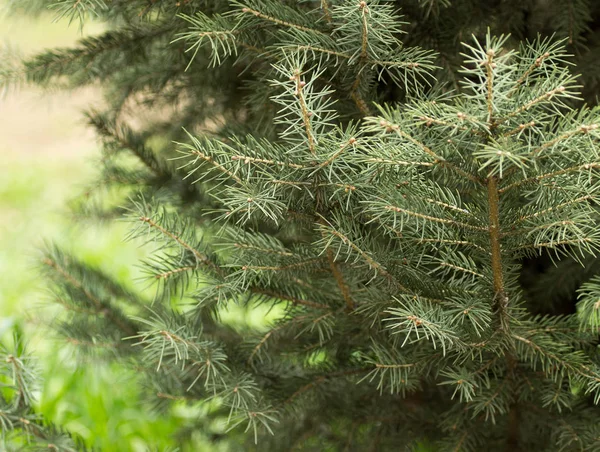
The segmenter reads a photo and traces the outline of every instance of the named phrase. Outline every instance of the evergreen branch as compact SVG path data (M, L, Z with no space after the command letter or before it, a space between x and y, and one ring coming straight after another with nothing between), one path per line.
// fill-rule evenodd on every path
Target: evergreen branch
M140 162L154 174L161 178L167 179L171 177L172 173L164 160L145 145L145 137L137 134L124 124L119 122L114 118L109 118L106 114L102 114L95 111L89 111L86 115L89 122L96 130L104 140L105 146L110 147L118 146L128 150L139 159Z
M369 59L369 61L376 65L381 66L388 68L397 68L416 69L422 67L421 63L414 61L389 61L374 59Z
M404 340L401 345L402 348L407 344L412 344L423 339L430 341L435 349L439 344L442 348L442 355L446 355L448 347L454 345L458 348L462 348L465 344L460 340L456 332L444 321L445 314L443 313L439 304L430 304L421 299L418 303L408 306L400 302L400 306L387 309L385 313L391 315L383 320L388 323L386 328L390 330L395 334L405 334Z
M418 218L438 223L452 225L462 227L468 229L479 231L488 231L484 227L472 225L467 223L457 221L450 219L440 218L416 212L405 209L397 206L389 205L385 205L384 209L395 212L404 214L410 217Z
M332 251L328 245L326 248L326 253L330 269L333 275L339 290L342 295L348 311L352 311L354 308L354 302L351 296L350 291L346 283L342 274L339 269ZM326 226L326 222L322 216L318 221L321 226ZM325 240L325 233L322 229L322 235ZM342 146L342 150L345 148ZM355 141L354 138L351 139Z
M278 166L284 166L296 169L303 169L308 167L300 164L264 159L240 155L234 155L229 158L233 161L243 161L246 165L251 163L256 164L264 164Z
M484 403L481 411L483 411L490 408L495 400L496 400L501 393L503 389L505 389L508 383L509 383L509 379L507 378L503 380L502 380L493 393L487 399Z
M405 361L405 355L397 350L395 346L393 350L374 343L371 349L372 354L365 356L366 370L368 373L358 382L359 384L366 380L373 382L376 378L378 379L377 388L381 394L387 386L391 394L401 393L405 398L407 390L416 389L413 382L417 376L419 371L426 368L427 364L437 362L443 357L441 353L435 353L429 356L409 362Z
M180 245L183 248L191 252L199 262L215 270L220 274L223 274L223 270L219 266L213 262L205 255L181 239L181 238L165 229L157 223L150 218L146 216L141 216L137 219L142 222L146 224L150 227L157 230L163 235L169 238Z
M313 389L323 383L333 378L345 377L362 373L366 372L370 370L370 368L360 368L358 369L354 369L342 371L334 372L318 376L317 378L305 385L301 387L297 390L282 403L282 405L287 405L306 392Z
M190 16L183 14L177 16L191 25L189 30L179 34L171 43L177 42L181 40L194 42L185 50L187 52L194 51L186 69L187 71L197 55L205 39L208 40L211 46L211 65L216 66L221 64L221 58L237 54L237 45L236 36L240 34L241 30L234 30L233 25L219 15L214 15L210 18L198 10L194 16Z
M160 273L155 274L154 277L157 279L167 279L179 273L195 270L197 268L194 266L185 266L176 269Z
M230 370L225 363L227 357L219 346L213 343L205 341L199 341L199 337L195 333L194 328L188 320L173 313L173 318L163 318L157 313L150 319L137 319L150 328L130 338L140 339L135 345L142 345L148 358L153 361L158 360L156 371L158 372L164 364L180 366L182 371L192 372L195 367L198 373L188 387L187 392L204 376L204 387L216 390L216 384L226 384L221 374Z
M280 26L291 28L293 28L304 31L319 34L323 34L320 30L315 29L304 26L290 22L276 18L267 14L264 14L257 10L247 7L242 7L241 12L246 14L250 14L256 17L273 23Z
M551 178L565 174L576 172L584 170L599 169L600 167L600 162L593 162L574 166L549 173L546 173L517 181L509 185L499 189L499 193L501 194L513 188L518 187L522 185L540 181L546 179Z
M590 125L581 125L576 128L566 132L560 135L552 140L546 142L538 148L531 151L529 155L535 156L539 155L543 151L559 143L567 140L572 137L583 133L584 134L588 133L592 130L596 130L600 125L594 123Z
M189 154L197 156L195 160L189 162L188 164L192 164L196 163L198 159L205 161L213 166L218 170L226 175L237 183L241 185L243 184L242 180L236 175L232 172L228 170L222 165L216 161L213 157L205 154L196 148L195 150L190 150ZM193 175L193 171L188 174L188 176Z
M532 340L516 334L512 334L511 337L523 343L540 355L547 358L559 369L564 369L592 381L597 385L600 385L600 374L584 364L575 364L555 353L550 352L546 350L541 346L537 344ZM597 395L595 399L599 399Z
M446 167L473 182L480 184L483 182L476 176L467 172L451 163L439 155L426 145L401 129L397 124L393 124L385 120L380 121L380 125L395 132L397 135L406 139L417 146L434 159L433 164ZM436 121L432 118L422 117L419 119L425 119L428 121ZM448 123L443 122L445 126Z
M282 107L277 111L276 124L283 124L286 128L280 133L280 137L289 143L300 149L307 147L311 155L315 155L319 137L323 136L332 128L337 117L337 113L333 106L335 102L331 97L333 90L317 88L318 79L324 70L319 68L303 69L308 65L307 56L296 53L284 53L282 61L273 66L282 79L272 81L273 85L282 88L282 92L271 97L274 102Z
M363 68L370 66L368 65L379 66L386 69L398 68L414 70L422 67L423 65L416 61L387 61L372 58L367 54L365 61L366 63ZM353 55L345 52L330 49L313 45L298 45L293 47L297 51L305 51L313 53L319 53L329 55L347 60L353 59ZM365 116L369 114L369 111L365 111L366 105L360 104L356 104ZM354 96L353 100L360 103L361 98ZM351 92L351 97L355 94L352 90Z
M12 370L12 381L17 389L16 402L17 408L23 408L31 403L31 395L28 384L26 380L26 371L23 367L23 362L19 357L12 354L8 354L5 359L5 362L8 363Z
M567 207L583 202L593 199L593 196L589 195L585 195L575 199L564 202L533 213L529 215L520 216L515 222L521 222L531 220L547 214L552 213Z
M329 158L325 161L319 164L316 168L318 170L322 169L329 165L336 160L336 158L340 156L346 149L353 146L357 141L356 138L352 137L350 139L340 145L340 149L337 151Z
M476 276L481 278L485 278L486 277L482 274L473 270L463 267L446 262L439 262L439 265L445 267Z
M313 381L303 386L297 390L290 396L285 400L283 404L286 405L290 404L295 399L304 393L312 389L326 381L326 379L324 376L320 376Z
M334 187L343 188L346 193L351 192L356 190L356 186L344 184L336 183L325 182L317 183L306 181L298 181L276 180L271 180L267 182L271 184L286 185L297 187L301 186L308 187L315 187L319 188L324 187Z
M354 243L347 237L338 231L328 228L326 230L330 234L340 239L343 243L351 248L359 254L362 258L371 268L375 269L378 273L384 277L393 285L397 287L406 292L411 292L401 284L380 264L373 259L359 247Z
M429 203L438 205L446 209L463 214L468 216L473 217L473 214L467 210L463 208L440 201L435 199L429 198L425 198L424 200Z
M281 326L279 327L273 328L266 333L260 340L252 350L246 362L248 366L252 365L254 358L272 335L281 328Z
M511 130L503 134L503 136L508 137L517 134L519 134L525 130L532 127L536 126L536 125L535 121L531 121L527 123L523 123Z
M546 52L539 56L515 83L513 87L508 91L507 97L510 98L514 95L517 90L527 79L535 70L541 66L545 59L550 58L550 52Z
M432 238L427 239L425 238L415 238L411 240L413 240L420 244L425 243L437 243L453 245L469 246L479 250L485 253L489 253L489 250L487 250L481 246L476 244L472 242L461 240L442 239ZM398 231L397 234L401 234Z
M294 47L297 51L305 51L330 55L348 60L353 57L352 55L342 52L321 47L317 47L313 45L299 45Z
M313 156L315 153L315 139L314 139L312 126L310 118L312 115L307 106L305 98L302 90L306 83L301 78L301 74L300 70L297 70L294 75L294 78L296 86L296 92L300 106L302 115L302 120L304 124L305 129L308 142L309 151Z
M557 226L577 226L576 222L569 220L559 220L550 223L546 223L538 225L525 228L517 229L511 229L510 231L501 233L501 237L508 236L528 234L534 231L539 230L546 230L551 229Z
M233 149L228 145L222 142L214 140L206 139L202 141L184 129L184 131L193 144L175 142L184 149L178 152L184 155L180 158L194 156L194 158L183 165L179 169L194 165L199 161L206 162L219 172L225 175L228 181L230 179L240 186L244 185L243 181L233 172L229 170L215 158L217 155L229 159L229 154ZM200 177L196 179L193 183L209 178L212 173L209 171L202 171ZM198 171L202 170L202 164L200 164L190 170L185 178L188 178Z
M102 314L102 312L100 312L96 309L88 309L76 306L71 305L65 300L61 297L56 296L53 298L53 302L60 304L65 310L77 313L84 314L89 315L87 316Z
M462 449L462 447L466 440L470 432L469 430L466 430L460 437L454 448L451 450L454 452L460 452Z
M526 404L527 408L541 415L545 415L546 416L550 414L552 419L567 429L569 433L571 439L570 443L574 442L577 444L583 444L581 435L575 430L573 426L568 423L560 416L555 415L554 413L550 413L546 410L544 410L537 406L532 404ZM569 443L566 444L569 445Z
M390 369L411 368L416 366L416 364L415 363L401 364L387 364L375 363L375 367L378 369Z
M2 381L2 395L0 395L0 441L4 450L24 449L39 450L50 448L67 452L83 451L87 450L79 438L73 437L42 418L40 414L35 410L35 394L38 384L38 375L36 362L30 354L27 348L27 344L23 342L21 329L17 327L13 329L11 344L7 346L4 342L0 342L0 377Z
M444 159L423 143L419 141L404 131L399 128L400 127L396 128L392 127L398 135L406 139L417 146L434 159L434 163L443 162L446 160ZM390 125L385 125L388 127Z
M435 125L439 125L452 128L460 131L467 132L470 134L480 136L484 136L484 132L476 129L464 126L458 126L457 124L427 115L420 115L416 118L428 127ZM474 118L468 116L464 113L460 112L456 115L459 120L474 120Z
M532 100L521 106L515 110L507 114L503 119L504 120L511 118L520 114L528 110L534 106L540 103L551 99L557 95L566 93L566 87L562 85L556 88L555 88Z
M154 26L147 29L133 28L110 31L97 37L86 38L79 41L79 46L74 48L61 49L50 51L37 55L31 59L25 61L23 67L23 75L29 82L39 85L48 85L51 80L56 79L62 76L67 76L78 85L106 76L105 71L96 70L92 73L90 69L96 61L109 52L119 49L134 49L143 41L149 41L160 37L173 31L172 24L160 26Z
M315 145L310 117L313 113L308 111L305 98L302 89L305 84L300 77L300 70L295 70L294 75L296 86L296 92L300 104L302 116L302 120L304 124L308 141L309 150L312 155L316 155ZM329 248L327 248L327 256L330 268L349 310L353 309L354 303L351 298L349 290L337 265ZM343 143L340 150L334 154L331 158L319 165L316 169L321 169L333 162L337 156L343 152L345 148L352 145L356 142L356 138L350 138L347 143ZM318 182L318 178L315 178L315 182Z
M598 240L596 238L584 237L572 239L564 240L559 240L548 242L538 243L519 246L516 250L529 249L549 248L553 249L557 247L566 246L580 245L585 244L593 244L597 245Z
M577 314L579 326L579 330L590 331L596 333L600 324L600 299L598 281L598 276L594 276L591 280L586 282L579 288L578 293Z
M98 313L102 313L111 319L114 324L120 328L122 332L128 335L136 334L134 326L122 320L122 315L114 312L115 308L101 301L88 290L81 282L76 280L67 270L58 264L58 262L47 257L48 258L43 259L43 263L57 271L60 275L74 287L82 291L82 292L94 305Z
M289 251L280 241L273 237L266 234L255 233L251 233L231 228L224 234L226 241L223 245L228 248L231 247L241 252L237 253L241 262L245 265L248 263L248 258L254 259L256 255L255 250L261 255L276 255L284 257L293 257L300 259L303 257L296 252Z
M279 266L261 266L245 265L241 267L243 271L251 270L266 271L280 271L292 269L307 266L316 262L319 262L323 260L321 256L316 258L313 258L305 261L297 262Z
M239 249L257 251L261 253L276 254L283 256L288 257L294 256L294 253L283 251L265 248L263 248L256 246L240 243L234 243L233 246Z
M420 115L422 116L418 116L418 119L423 122L426 126L438 125L447 126L454 126L452 123L436 118L426 115ZM465 131L469 130L465 127L459 127L459 130Z
M407 161L397 160L378 158L369 158L364 161L367 163L376 163L389 165L406 166L415 166L432 167L439 162L429 162Z
M82 30L86 14L90 13L93 15L99 15L99 11L107 10L108 8L107 4L102 0L58 0L48 7L57 9L57 12L55 20L59 20L67 17L70 23L77 17L80 22L80 27Z
M258 287L250 287L248 290L252 293L270 296L270 297L290 302L294 304L299 305L305 306L317 309L322 309L329 310L330 306L320 303L318 303L301 299L282 293Z

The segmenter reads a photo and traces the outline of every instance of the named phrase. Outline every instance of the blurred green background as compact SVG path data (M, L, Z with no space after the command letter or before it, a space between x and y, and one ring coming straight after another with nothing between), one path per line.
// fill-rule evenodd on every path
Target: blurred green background
M43 92L30 87L21 87L0 98L0 336L6 338L14 327L22 327L31 349L39 359L41 379L39 406L41 413L50 420L82 436L88 443L102 450L134 451L161 450L172 442L172 433L193 414L179 407L169 417L152 414L143 408L134 383L135 376L115 366L80 366L69 348L55 338L47 327L56 311L46 303L48 295L38 269L38 250L47 241L54 241L129 283L136 278L135 263L144 252L133 244L123 244L124 225L77 226L67 208L68 202L78 196L93 179L98 146L91 130L86 127L81 112L100 101L99 91L92 88L72 92ZM53 22L53 13L36 17L6 17L1 11L7 0L0 0L0 45L9 45L26 56L46 48L72 45L84 34L93 34L102 31L101 24L90 23L81 31L76 23Z

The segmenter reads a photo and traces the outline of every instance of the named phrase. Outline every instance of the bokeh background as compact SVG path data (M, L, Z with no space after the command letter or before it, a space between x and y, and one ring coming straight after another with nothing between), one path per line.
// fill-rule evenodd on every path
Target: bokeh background
M94 88L70 92L45 92L25 86L11 90L0 97L0 338L6 340L14 330L21 330L39 363L40 373L39 409L46 418L82 436L88 444L103 450L135 451L160 450L174 443L174 429L196 414L179 407L167 416L154 415L145 408L136 389L135 376L114 365L85 365L47 328L56 312L47 302L48 292L39 270L39 249L51 240L76 251L77 255L131 284L136 283L135 264L144 252L134 244L123 242L124 224L93 225L75 222L68 205L85 194L95 176L98 145L82 114L84 110L101 101L99 90ZM81 30L78 23L55 22L53 12L35 17L7 16L2 11L8 0L0 0L0 45L10 47L25 56L49 48L74 45L81 36L102 32L103 24L89 23Z

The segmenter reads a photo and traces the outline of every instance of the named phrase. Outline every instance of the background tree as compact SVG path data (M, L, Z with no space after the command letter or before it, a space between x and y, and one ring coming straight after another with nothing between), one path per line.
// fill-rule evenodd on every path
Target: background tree
M583 287L579 315L556 315L574 312L573 293L594 271L596 248L597 110L573 109L579 102L577 81L564 66L569 58L562 46L542 37L512 53L518 39L557 29L583 66L593 60L594 10L588 2L528 2L473 5L465 1L403 2L403 20L390 2L137 2L66 1L53 4L64 15L97 14L114 26L104 36L83 40L78 48L50 51L3 71L4 80L73 87L99 82L107 89L107 108L88 117L105 142L103 177L82 209L94 219L121 215L123 204L133 225L132 234L158 245L144 265L157 290L153 303L121 287L111 277L52 247L43 260L60 302L68 308L56 326L86 353L130 363L148 378L148 398L158 409L174 402L201 403L213 417L244 425L260 448L392 449L424 439L450 450L517 448L543 450L595 448L598 436L594 422L600 373L595 357L598 285L593 279ZM260 303L271 308L269 320L259 328L226 322L228 309L255 309ZM543 290L556 287L552 270L539 277L540 256L554 261L566 279L565 296L553 304ZM586 99L594 98L594 70L584 71ZM513 32L513 38L493 39L485 27ZM466 55L458 55L459 42L467 40ZM32 13L46 2L31 2Z

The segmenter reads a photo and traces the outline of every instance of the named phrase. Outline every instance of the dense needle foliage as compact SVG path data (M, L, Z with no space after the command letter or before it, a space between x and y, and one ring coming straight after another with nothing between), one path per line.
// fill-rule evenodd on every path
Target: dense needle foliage
M65 313L55 325L82 352L97 359L116 359L143 374L148 401L158 410L179 403L203 405L206 415L180 433L181 443L196 430L210 433L206 418L221 419L232 430L212 438L243 450L396 450L427 442L436 450L596 450L599 446L600 363L597 356L600 280L593 277L600 240L597 212L600 126L597 107L582 106L582 88L570 62L594 61L594 45L594 8L586 1L551 2L567 7L564 15L543 1L498 2L434 1L403 2L403 18L392 1L139 1L65 0L51 3L64 16L98 15L113 26L103 35L82 40L78 48L51 50L18 64L5 64L0 74L6 87L22 81L73 88L98 82L106 89L107 108L87 115L104 143L102 176L80 209L92 221L124 216L131 224L131 239L147 242L151 255L142 265L156 291L152 301L119 285L109 274L89 267L64 250L49 247L42 261ZM227 312L269 307L269 314L260 328L230 323ZM587 69L583 75L585 99L594 101L596 72ZM48 3L37 1L16 5L34 12Z

